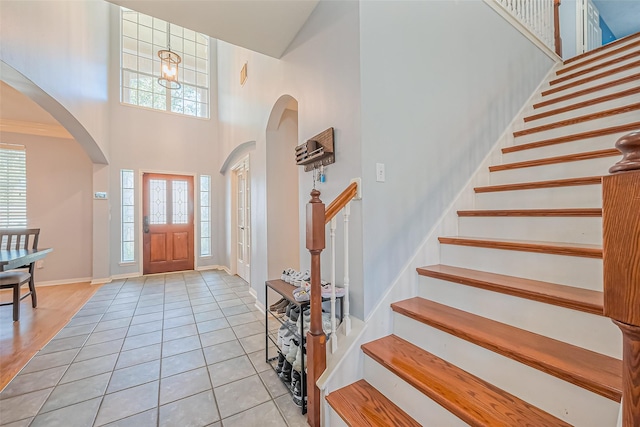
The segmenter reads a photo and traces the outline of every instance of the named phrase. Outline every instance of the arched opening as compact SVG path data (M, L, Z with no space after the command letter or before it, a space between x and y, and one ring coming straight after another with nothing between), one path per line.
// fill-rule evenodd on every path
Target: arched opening
M298 192L298 167L295 163L294 156L294 150L298 140L298 101L288 95L283 95L276 102L271 112L266 133L266 176L267 198L267 269L269 278L279 278L283 269L288 268L300 269L299 241L299 212L300 206Z

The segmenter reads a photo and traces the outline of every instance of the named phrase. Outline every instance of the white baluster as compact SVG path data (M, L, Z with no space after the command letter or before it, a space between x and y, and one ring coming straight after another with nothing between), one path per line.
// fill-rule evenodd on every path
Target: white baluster
M331 253L331 274L330 278L331 284L331 309L330 313L331 317L331 350L333 354L337 350L338 346L336 330L336 318L335 316L336 310L335 306L336 302L335 283L336 275L336 253L335 234L337 223L335 216L330 222L330 231Z
M343 301L343 306L344 310L343 317L345 324L345 335L349 335L351 330L351 325L349 311L349 226L350 206L350 202L346 204L344 211L344 227L343 231L344 237L344 291L345 293Z

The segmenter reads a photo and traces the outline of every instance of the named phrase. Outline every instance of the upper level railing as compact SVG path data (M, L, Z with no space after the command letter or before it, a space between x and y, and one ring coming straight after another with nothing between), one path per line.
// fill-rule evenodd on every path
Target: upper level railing
M506 13L512 17L541 42L559 56L561 56L562 52L559 23L559 12L560 0L484 0L499 5Z
M604 290L604 314L612 319L622 332L623 340L623 366L622 427L640 427L640 130L620 138L615 145L623 153L623 158L608 171L612 174L602 178L603 207L603 268Z

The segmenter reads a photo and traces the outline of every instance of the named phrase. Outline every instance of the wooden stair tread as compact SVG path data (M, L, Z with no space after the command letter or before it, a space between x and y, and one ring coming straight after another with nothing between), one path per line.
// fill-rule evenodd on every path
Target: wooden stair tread
M445 265L432 265L418 268L417 269L418 274L425 276L505 294L567 308L603 316L603 292L596 291L552 283L474 270Z
M602 208L571 208L569 209L527 209L495 210L461 210L457 211L458 217L544 217L602 217Z
M628 41L636 38L640 37L640 32L638 32L618 39L607 44L597 48L573 57L563 61L563 65L569 64L573 62L581 60L586 57L597 55L603 52Z
M538 141L506 147L502 149L503 154L530 149L537 148L569 142L613 134L623 132L637 130L640 126L640 121L626 124L579 133Z
M593 98L589 100L570 105L560 108L555 109L525 117L524 120L525 123L551 116L556 115L586 107L595 105L609 101L640 93L640 86L638 87L632 88L599 97Z
M612 43L601 47L603 49L596 53L603 53L583 61L578 64L571 65L567 66L567 62L564 63L565 66L560 69L556 72L556 75L560 75L568 73L585 65L591 63L598 61L608 56L611 56L633 48L640 46L640 40L639 40L617 48L613 48ZM619 40L625 41L629 40L629 37L625 40L621 39ZM606 49L606 53L601 51ZM637 34L634 36L637 37Z
M420 427L420 424L417 422L365 380L360 380L347 386L332 392L325 399L348 426L388 426L411 427Z
M570 72L586 65L586 61L581 64L566 68L561 70L567 70L562 74L560 69L557 74L559 75L566 74L551 81L548 83L553 86L554 85L591 72L596 71L605 67L619 63L638 56L638 52L631 52L619 57L608 60L574 72ZM624 47L625 50L640 46L640 41L637 41ZM619 52L624 51L621 48Z
M422 349L394 335L391 335L362 345L363 352L466 423L473 426L511 427L516 426L569 426L571 425L543 411Z
M570 99L585 95L609 88L632 82L640 79L640 72L635 74L618 79L592 86L581 90L533 104L533 108L535 109L550 105Z
M517 137L550 130L585 122L613 116L630 112L640 110L640 103L634 103L628 105L592 113L569 119L559 121L513 132L514 137Z
M559 156L538 159L511 163L506 163L489 167L490 172L495 172L500 171L539 166L569 162L602 158L616 156L620 156L621 152L615 148L586 152L570 154Z
M591 177L574 178L531 182L508 184L495 185L491 186L475 187L474 190L477 193L508 191L533 189L550 188L585 185L596 185L601 184L602 178L601 176L593 176Z
M640 66L640 61L636 61L631 63L625 64L613 69L609 70L571 82L567 83L563 85L559 85L547 90L542 92L542 96L546 96L555 93L590 82L619 73L623 71L629 70Z
M602 247L597 245L556 242L529 241L486 238L480 238L457 236L444 236L437 238L441 244L447 244L478 247L503 250L511 250L527 252L542 253L569 256L573 256L602 259Z
M392 304L392 309L399 313L465 340L571 383L615 401L621 401L622 379L622 361L611 357L531 332L418 297Z

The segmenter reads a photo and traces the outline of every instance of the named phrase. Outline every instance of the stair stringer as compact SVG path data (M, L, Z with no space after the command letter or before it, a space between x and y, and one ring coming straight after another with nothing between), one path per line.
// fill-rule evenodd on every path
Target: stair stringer
M463 187L430 230L399 274L360 327L355 329L349 337L339 336L341 349L335 354L327 353L327 368L316 383L321 392L322 409L321 414L324 426L331 426L331 419L340 418L332 416L332 410L325 400L325 396L336 390L363 378L365 357L360 347L364 344L393 333L394 314L390 307L392 303L418 295L418 285L421 277L416 274L416 268L426 265L440 263L440 244L437 238L444 235L458 235L458 210L469 209L475 206L476 194L473 188L489 185L490 175L489 166L502 163L502 148L513 145L513 133L518 125L530 112L529 108L537 97L551 76L562 64L557 62L543 78L540 83L523 105Z

